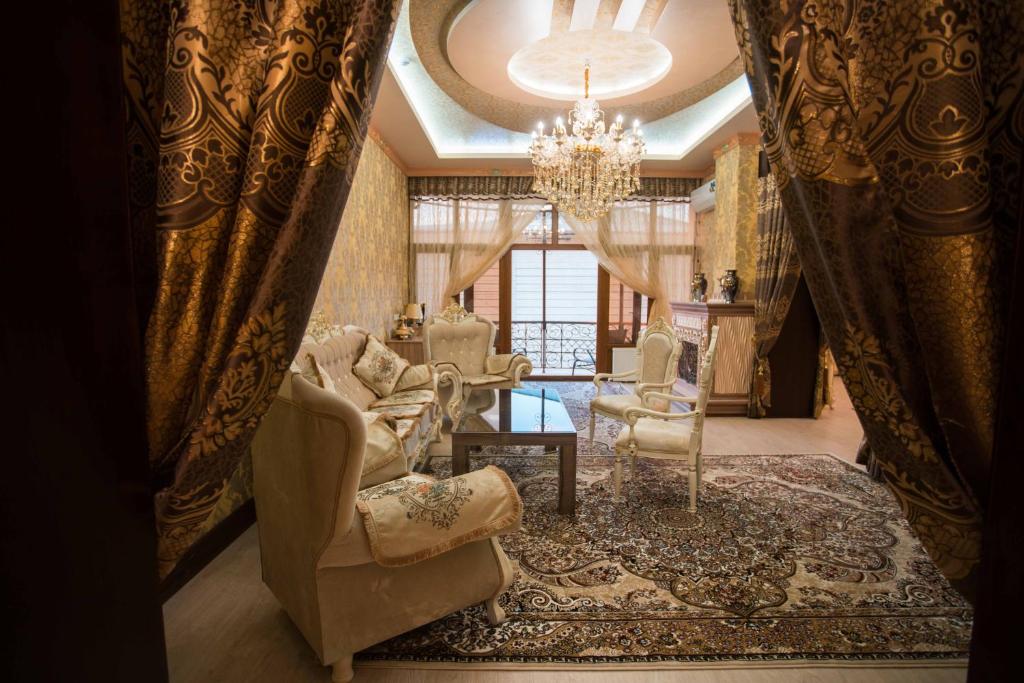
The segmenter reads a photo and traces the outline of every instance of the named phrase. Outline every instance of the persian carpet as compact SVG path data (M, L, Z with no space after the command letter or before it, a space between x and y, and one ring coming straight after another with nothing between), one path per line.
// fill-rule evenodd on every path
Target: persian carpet
M639 461L635 479L624 482L624 502L612 501L610 443L620 426L599 417L597 443L592 447L581 432L575 519L556 513L557 457L535 449L488 451L473 460L473 468L495 463L509 473L525 502L523 530L500 541L518 569L513 584L500 600L510 619L494 628L477 605L392 639L357 655L360 661L564 665L619 664L668 666L700 662L826 660L856 661L947 660L966 658L971 628L971 609L931 563L886 488L857 468L826 454L705 456L705 475L696 514L688 512L686 477L682 465L667 461ZM577 426L586 425L591 386L559 382L557 386ZM450 461L435 459L435 474L448 477Z

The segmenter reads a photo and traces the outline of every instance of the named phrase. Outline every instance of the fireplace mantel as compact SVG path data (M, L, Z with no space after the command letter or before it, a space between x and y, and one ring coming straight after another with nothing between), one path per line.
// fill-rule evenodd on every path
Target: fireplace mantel
M718 348L715 375L706 415L747 415L749 385L753 366L754 303L741 301L734 303L716 302L700 303L684 302L672 303L673 326L684 343L684 349L680 364L679 392L689 393L696 390L689 378L695 378L695 373L686 378L687 361L699 363L706 349L711 329L715 324L719 326Z

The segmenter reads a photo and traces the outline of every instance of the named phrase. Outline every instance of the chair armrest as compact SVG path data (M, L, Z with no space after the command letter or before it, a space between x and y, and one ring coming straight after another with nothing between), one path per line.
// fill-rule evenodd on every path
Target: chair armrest
M632 407L624 410L624 419L631 427L635 426L638 420L643 417L648 417L657 418L665 420L692 419L701 413L697 410L683 413L662 412L644 408Z
M426 481L420 477L409 477L360 492L356 504L367 533L372 557L377 564L386 567L401 567L421 562L471 542L517 531L521 524L523 505L514 485L503 471L493 466L445 480Z
M682 396L671 393L656 392L650 391L642 395L642 403L644 407L649 407L648 398L665 400L670 402L687 403L695 404L697 400L697 397L692 397Z
M443 405L443 413L455 423L462 412L463 393L462 388L462 375L454 364L446 364L435 368L434 383L434 390L438 403L441 404L441 387L451 387L449 398Z
M664 383L641 383L637 385L637 392L642 395L644 393L653 389L664 389L672 387L675 383L675 379Z
M515 353L513 354L506 354L490 355L485 358L485 370L486 374L500 375L511 379L517 387L522 376L532 374L532 362L524 355Z
M596 373L593 378L593 383L597 389L597 395L600 395L602 384L603 383L609 380L620 380L639 376L639 370L632 370L620 373Z

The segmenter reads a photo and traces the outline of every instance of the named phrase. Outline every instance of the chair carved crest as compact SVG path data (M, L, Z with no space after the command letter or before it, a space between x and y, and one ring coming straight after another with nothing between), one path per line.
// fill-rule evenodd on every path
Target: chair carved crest
M659 316L653 323L649 324L644 333L644 339L648 335L662 333L660 334L665 334L675 341L678 339L674 328L667 323L664 318Z
M452 303L444 309L441 313L437 314L438 317L450 323L459 323L471 314L461 305L457 303Z

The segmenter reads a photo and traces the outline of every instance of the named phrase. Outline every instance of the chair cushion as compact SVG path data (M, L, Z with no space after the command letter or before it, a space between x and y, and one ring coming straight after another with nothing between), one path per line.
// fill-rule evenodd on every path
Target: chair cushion
M333 393L338 393L332 378L326 370L322 368L314 355L309 352L303 352L297 357L293 363L292 370L297 372L305 379L311 383Z
M396 393L386 397L376 400L370 404L370 408L415 404L433 403L435 399L435 393L431 390L410 390Z
M638 450L645 452L663 453L671 455L685 456L689 450L690 435L692 430L692 420L682 420L668 421L652 418L640 418L635 427L635 438ZM627 449L630 442L630 430L627 425L620 432L615 442L616 449Z
M592 410L597 410L619 416L623 420L623 414L626 409L632 407L642 407L640 397L633 393L624 395L610 394L603 394L592 399L590 404Z
M379 397L387 396L392 393L401 375L409 365L408 361L401 357L374 337L370 336L367 340L365 349L358 361L353 367L353 373L369 388Z
M483 386L491 384L502 383L510 381L508 377L498 375L482 374L477 375L463 375L462 379L464 384L476 387L477 386Z

